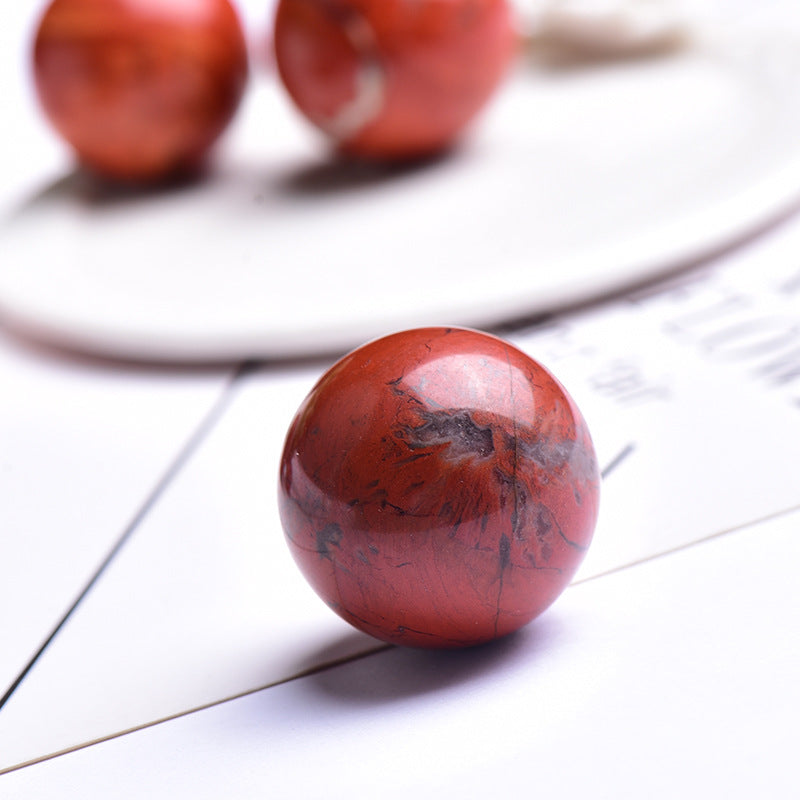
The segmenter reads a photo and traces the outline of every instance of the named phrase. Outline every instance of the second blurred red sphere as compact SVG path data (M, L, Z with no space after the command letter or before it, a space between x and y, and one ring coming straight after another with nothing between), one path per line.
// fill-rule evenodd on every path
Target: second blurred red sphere
M53 0L42 17L34 45L34 75L39 98L47 116L84 164L100 174L125 181L154 181L195 170L233 117L243 94L248 72L247 52L239 18L228 0Z
M345 153L384 161L429 156L450 146L491 97L505 73L516 45L508 0L280 0L274 29L276 62L282 79L296 105L310 121L329 135Z

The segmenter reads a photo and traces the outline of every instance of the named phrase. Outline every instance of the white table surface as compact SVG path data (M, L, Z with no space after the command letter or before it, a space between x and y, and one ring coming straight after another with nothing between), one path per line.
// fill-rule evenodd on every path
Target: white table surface
M800 786L795 760L800 712L800 603L795 580L800 561L800 258L800 217L788 209L782 221L670 283L503 334L550 367L572 392L590 424L605 473L597 537L574 583L551 609L520 633L492 646L456 653L428 653L386 647L342 623L307 587L286 550L276 511L277 464L284 433L296 406L331 359L317 358L185 366L136 364L85 357L32 343L0 326L0 697L0 798L60 798L443 797L466 798L537 791L552 797L796 797ZM9 208L64 166L64 155L47 129L28 120L23 144L4 126L2 208ZM4 108L33 108L22 80ZM23 58L18 40L5 57ZM22 157L26 150L41 154L35 164Z

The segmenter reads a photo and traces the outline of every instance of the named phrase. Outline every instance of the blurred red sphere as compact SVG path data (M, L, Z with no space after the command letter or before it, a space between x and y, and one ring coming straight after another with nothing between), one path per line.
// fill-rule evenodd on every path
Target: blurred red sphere
M290 428L282 457L279 490L280 515L291 552L312 587L335 612L359 629L386 641L424 647L460 647L486 642L516 630L546 609L569 583L590 544L598 512L599 478L593 445L584 420L566 391L544 367L510 344L487 334L461 329L432 328L404 331L366 344L341 360L320 379L300 408Z
M506 71L517 43L507 0L280 0L275 20L274 43L278 70L287 90L303 114L337 143L341 150L352 155L381 160L419 158L437 153L451 145L494 93Z
M195 171L234 115L246 86L248 67L246 45L239 18L228 0L54 0L43 14L35 39L33 57L35 85L42 105L51 122L88 168L111 178L134 182L158 180Z

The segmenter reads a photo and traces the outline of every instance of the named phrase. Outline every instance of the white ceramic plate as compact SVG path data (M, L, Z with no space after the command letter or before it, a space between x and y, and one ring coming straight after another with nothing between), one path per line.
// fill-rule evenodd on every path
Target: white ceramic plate
M323 144L295 113L273 79L259 75L208 179L172 192L131 196L105 192L78 175L66 175L12 213L0 229L0 312L6 323L65 346L121 357L194 360L284 356L341 350L394 328L433 323L485 326L590 301L686 266L757 231L800 197L800 50L796 37L779 28L754 30L748 37L702 38L681 53L655 59L576 68L522 64L457 154L416 169L389 171L345 168L331 161Z

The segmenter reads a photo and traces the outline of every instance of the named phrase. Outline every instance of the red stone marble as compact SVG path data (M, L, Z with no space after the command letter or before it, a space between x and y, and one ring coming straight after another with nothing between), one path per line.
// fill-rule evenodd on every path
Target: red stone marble
M388 642L426 647L461 647L486 642L514 631L545 610L568 584L590 544L598 512L599 475L590 434L577 407L557 380L543 367L507 342L483 333L463 329L429 328L402 332L369 343L343 358L322 377L301 406L288 432L281 463L279 508L289 547L302 572L323 600L353 626Z
M54 0L44 13L35 37L33 56L34 79L41 104L50 121L88 167L100 174L125 181L148 182L197 171L209 149L234 116L247 82L248 64L245 42L239 18L228 0Z
M431 155L448 147L489 100L502 80L515 48L516 39L507 0L280 0L275 20L274 41L278 71L292 99L310 121L330 135L345 153L377 160L411 159Z

